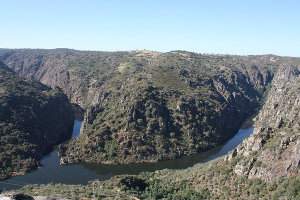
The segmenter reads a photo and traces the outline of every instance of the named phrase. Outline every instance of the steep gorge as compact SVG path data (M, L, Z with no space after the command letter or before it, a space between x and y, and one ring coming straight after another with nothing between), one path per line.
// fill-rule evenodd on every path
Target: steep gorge
M2 63L0 61L0 179L15 175L19 175L35 168L39 165L39 160L56 145L64 141L70 137L74 118L73 117L72 108L67 98L59 89L53 90L46 86L35 81L29 81L19 77L15 73Z
M270 181L283 177L295 176L299 175L300 155L300 71L298 66L285 65L279 69L272 83L272 88L269 93L267 100L256 119L254 134L234 151L232 155L233 157L237 157L238 161L234 169L236 174L246 176L249 178L258 178Z
M200 55L184 52L160 54L147 52L147 62L139 63L136 56L117 66L108 79L97 89L97 97L86 109L83 132L80 139L63 146L61 150L63 162L77 162L81 161L126 163L130 162L149 161L176 157L176 149L183 150L183 155L193 153L197 149L196 145L210 144L214 145L230 136L226 131L235 129L258 107L262 100L262 94L267 96L254 123L254 134L223 159L181 170L164 170L132 176L118 176L106 181L96 181L84 186L55 185L29 186L20 190L28 194L53 195L72 198L76 189L76 197L91 198L90 194L96 195L100 198L107 199L231 199L300 199L299 162L300 164L299 140L300 76L299 59L269 56L247 57ZM126 146L130 144L138 149L134 151ZM203 133L208 129L208 137L203 137ZM192 134L193 129L197 129L197 134ZM162 155L166 157L159 158L155 155ZM120 152L127 148L129 152ZM266 95L265 89L270 87ZM185 136L189 140L182 140ZM148 132L149 128L155 128ZM171 145L176 144L176 148Z
M99 188L92 193L106 199L132 199L134 198L145 199L231 199L229 200L250 199L275 200L280 199L295 200L300 198L300 179L299 175L300 167L300 154L299 150L300 144L299 140L300 130L299 126L300 92L299 84L300 78L300 72L299 65L281 65L276 72L264 104L256 118L254 124L254 134L247 139L241 144L230 154L220 159L204 164L199 164L184 170L163 170L152 173L145 173L135 176L127 176L129 175L118 176L106 181L96 181L84 186L73 186L72 189L76 189L81 197L88 197L85 193L95 188ZM21 191L32 193L32 191L41 194L51 194L55 189L55 185L48 185L46 186L37 186L33 188L25 188ZM71 197L70 186L60 186L59 195Z
M147 51L119 52L112 53L102 52L85 52L65 49L51 50L4 50L0 51L0 59L21 76L36 79L54 88L59 87L66 93L72 103L76 103L86 109L82 134L79 139L70 142L61 148L62 163L82 162L113 163L150 162L166 159L171 159L207 150L225 141L237 131L243 121L252 114L258 107L263 94L278 66L287 59L274 56L226 56L204 55L181 51L163 53Z

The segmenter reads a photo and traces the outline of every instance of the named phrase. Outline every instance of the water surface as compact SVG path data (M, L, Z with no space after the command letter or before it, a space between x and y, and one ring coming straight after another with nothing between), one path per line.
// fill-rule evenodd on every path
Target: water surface
M234 148L253 132L253 128L248 128L244 129L241 129L229 140L223 145L206 152L184 157L174 160L161 161L156 163L130 164L126 165L111 165L91 164L79 163L81 164L62 165L64 166L59 165L59 158L56 150L44 157L41 161L42 166L35 170L23 176L13 177L4 181L0 181L0 189L5 190L18 188L28 184L42 184L53 183L76 184L86 184L90 181L95 179L104 180L109 178L114 175L125 174L137 174L144 171L153 171L167 168L170 169L183 169L192 166L197 163L203 163L217 158L226 154ZM80 133L81 121L75 120L72 137L78 137Z

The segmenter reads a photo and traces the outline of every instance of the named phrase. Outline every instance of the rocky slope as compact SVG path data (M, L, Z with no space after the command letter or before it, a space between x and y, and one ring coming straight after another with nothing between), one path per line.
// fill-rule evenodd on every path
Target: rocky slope
M105 80L107 80L114 69L128 53L124 52L117 52L113 53L105 52L89 52L77 51L69 49L46 50L40 49L33 50L25 49L16 50L4 49L0 49L0 59L8 66L21 76L28 78L37 80L46 85L52 88L58 87L61 88L68 97L71 102L79 105L84 108L92 102L97 94L97 90Z
M239 161L235 167L235 173L253 178L260 178L269 181L280 177L293 176L299 175L300 165L300 72L299 67L293 66L282 66L275 77L272 84L272 88L269 93L267 100L256 120L254 134L233 152L233 156L238 157Z
M34 81L29 81L19 77L4 64L0 62L0 162L0 179L13 175L22 174L31 169L35 168L38 164L38 160L54 146L60 143L70 137L72 128L73 120L72 108L68 101L67 97L58 89L52 90L46 86Z
M65 49L49 50L13 50L1 49L0 58L12 69L22 76L36 79L54 88L59 86L67 95L72 103L78 104L86 110L83 129L80 138L69 143L61 148L62 163L84 162L111 163L151 162L163 159L170 159L206 150L223 142L234 134L238 129L243 121L252 114L259 106L263 93L273 77L273 73L281 63L297 63L298 59L273 56L226 56L204 55L181 51L163 53L147 51L119 52L85 52Z

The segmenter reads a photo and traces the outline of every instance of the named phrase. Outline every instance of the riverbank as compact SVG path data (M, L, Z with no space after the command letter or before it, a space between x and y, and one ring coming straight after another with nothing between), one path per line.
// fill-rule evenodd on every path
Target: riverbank
M59 165L59 158L56 150L48 155L41 161L42 167L23 176L13 177L4 181L0 182L0 189L7 190L17 189L26 185L37 184L61 183L64 184L86 184L90 181L95 180L105 180L111 178L112 176L126 174L135 175L144 172L151 172L164 169L182 169L193 166L198 163L204 163L215 159L224 155L233 149L252 133L253 128L246 129L241 129L229 140L223 145L206 152L190 156L186 156L179 159L173 160L162 161L155 163L134 164L124 165L103 165L80 163L82 164ZM73 135L75 137L79 135L81 122L76 120L74 124Z

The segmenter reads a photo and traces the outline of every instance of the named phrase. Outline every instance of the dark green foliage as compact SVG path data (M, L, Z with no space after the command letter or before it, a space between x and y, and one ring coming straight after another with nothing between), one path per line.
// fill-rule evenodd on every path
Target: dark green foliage
M30 196L23 194L16 194L12 196L12 199L15 200L34 200L34 198Z
M10 175L14 175L21 174L37 166L38 162L42 155L50 151L53 146L65 140L70 137L73 120L73 116L71 108L65 95L60 90L53 90L41 84L34 81L28 81L18 77L4 65L0 63L0 151L0 179Z
M122 187L126 190L141 192L145 191L145 190L148 186L147 182L146 184L145 181L145 180L132 176L128 177L126 177L120 180L121 187Z
M276 191L273 194L272 199L283 199L285 198L289 200L293 200L300 199L300 177L292 177L288 179L283 178L275 187L277 189L273 189Z
M209 193L207 190L203 190L200 192L198 192L191 188L192 187L183 182L179 183L171 183L167 184L159 180L155 179L150 181L149 180L149 185L146 190L141 196L142 198L149 199L164 199L171 200L175 199L182 200L204 200L209 198Z

